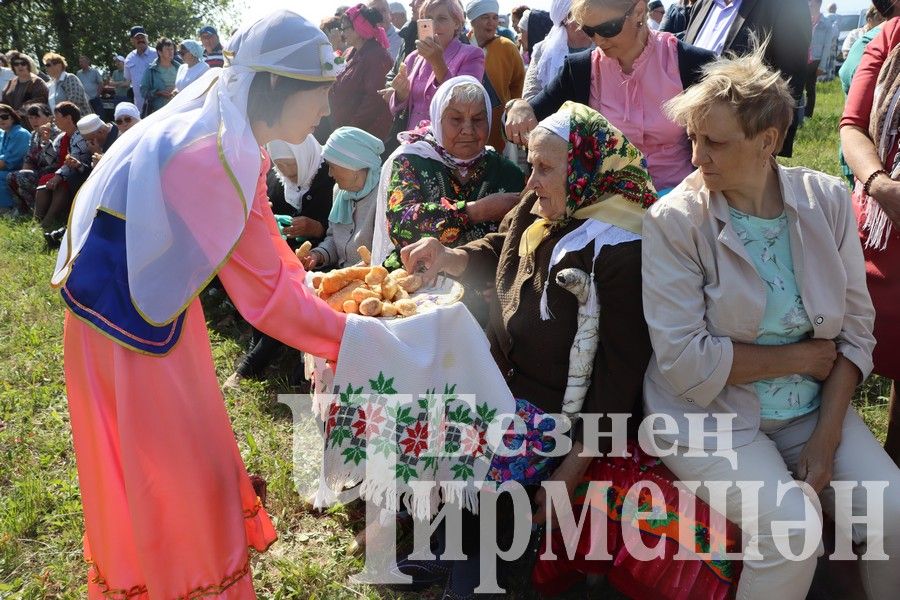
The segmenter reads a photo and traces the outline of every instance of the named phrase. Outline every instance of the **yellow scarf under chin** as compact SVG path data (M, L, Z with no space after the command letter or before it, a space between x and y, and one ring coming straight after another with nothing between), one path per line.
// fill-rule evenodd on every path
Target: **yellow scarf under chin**
M621 196L615 197L578 209L570 217L582 220L593 219L614 225L636 234L641 235L641 222L644 211L638 204ZM549 234L552 226L566 222L569 217L565 217L552 221L538 215L537 219L527 228L520 239L519 250L519 256L524 257L533 253L540 244ZM531 212L537 216L537 202Z

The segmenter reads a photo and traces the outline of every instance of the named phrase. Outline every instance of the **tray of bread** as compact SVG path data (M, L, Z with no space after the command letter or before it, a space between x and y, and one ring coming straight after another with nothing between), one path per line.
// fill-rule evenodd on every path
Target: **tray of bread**
M461 301L465 289L459 282L445 277L439 277L431 286L424 286L421 276L400 269L390 272L381 265L369 266L370 253L364 246L358 250L364 264L322 273L314 273L310 279L316 295L326 301L331 308L339 312L364 316L390 319L407 317L432 311L440 307ZM308 254L309 248L305 245L296 251L299 259Z

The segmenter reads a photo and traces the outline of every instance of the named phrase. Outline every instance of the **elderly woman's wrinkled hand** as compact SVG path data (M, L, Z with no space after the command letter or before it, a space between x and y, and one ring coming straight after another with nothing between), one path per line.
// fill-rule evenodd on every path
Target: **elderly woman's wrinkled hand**
M325 232L324 228L321 223L309 217L303 216L299 216L292 219L291 225L283 228L283 233L290 238L296 238L300 237L309 238L320 238L324 236Z
M52 123L47 123L42 125L38 128L40 139L44 142L48 142L50 139Z
M442 245L436 238L425 237L401 249L400 257L405 269L408 273L421 276L425 286L431 285L439 274L443 272L453 275L459 275L464 271L468 256L463 251L450 249Z
M820 493L831 481L836 451L841 439L834 439L815 430L804 446L799 456L794 475L798 481L804 481L811 486L816 493Z
M533 109L529 103L525 99L520 99L515 101L507 112L505 129L507 138L510 142L522 146L527 145L529 133L537 126L538 122Z
M876 178L872 183L870 190L872 196L879 204L893 224L894 227L900 227L900 181L893 180L886 176L882 176Z
M834 341L825 339L811 339L799 342L795 345L803 351L800 359L803 366L801 371L819 381L825 381L830 374L837 359L837 351Z

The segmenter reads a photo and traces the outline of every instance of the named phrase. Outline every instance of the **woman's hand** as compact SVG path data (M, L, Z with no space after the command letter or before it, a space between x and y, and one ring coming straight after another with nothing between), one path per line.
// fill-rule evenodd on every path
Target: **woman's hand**
M407 69L405 63L401 63L397 74L391 82L390 87L378 91L386 101L390 101L390 97L392 93L398 102L404 102L408 99L410 91L410 81L407 73Z
M436 37L430 37L418 40L414 43L420 55L428 61L437 76L442 73L446 73L447 69L444 59L444 49ZM437 77L439 82L443 81L442 77Z
M72 169L79 169L83 166L81 162L69 153L64 160L64 165Z
M317 239L324 237L325 232L322 224L315 220L304 216L299 216L292 219L292 224L282 229L283 233L288 237L294 238L301 237Z
M494 193L466 205L465 211L471 221L475 223L488 222L499 222L513 207L517 205L521 197L520 193Z
M805 445L799 456L795 474L796 479L807 483L814 489L816 493L820 493L831 481L835 454L841 438L828 434L817 427Z
M40 139L45 143L50 140L51 130L52 125L49 123L45 123L47 124L42 125L38 128L39 134Z
M55 174L51 179L46 182L46 188L52 191L56 189L62 180L61 175Z
M895 181L884 174L874 179L870 187L870 195L877 201L884 211L895 227L900 227L900 181Z
M835 343L831 340L821 339L808 339L796 344L797 348L803 353L800 357L802 368L798 371L820 381L825 381L831 373L837 358L837 352Z
M533 129L537 126L538 122L533 109L529 103L523 99L517 99L507 112L505 129L507 138L510 142L522 146L526 145L528 140L528 136Z
M401 249L400 257L406 271L412 274L417 274L421 276L425 285L430 285L441 271L454 276L459 276L464 272L468 259L467 255L463 250L445 248L436 238L425 237Z
M549 479L555 481L563 482L568 494L570 504L575 489L581 481L587 468L591 461L591 457L580 457L581 445L576 443L573 448ZM546 518L546 489L542 486L535 495L535 509L532 520L533 524L545 524ZM557 526L555 516L554 512L554 526Z
M317 252L313 252L300 260L305 270L310 271L314 270L319 266L322 261L320 256Z

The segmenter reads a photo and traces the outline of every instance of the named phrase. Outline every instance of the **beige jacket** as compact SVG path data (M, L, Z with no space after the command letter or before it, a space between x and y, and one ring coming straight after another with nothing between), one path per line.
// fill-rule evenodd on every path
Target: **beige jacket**
M755 343L765 307L766 292L752 261L730 223L727 201L721 193L710 193L697 170L647 212L643 222L642 276L644 310L655 352L644 378L645 414L666 413L675 418L679 433L660 437L696 448L700 443L689 444L687 413L734 413L732 444L737 447L750 442L759 430L760 404L753 385L725 385L733 363L733 342ZM850 197L842 180L809 169L777 166L790 232L791 249L798 286L816 338L835 340L838 351L857 366L865 379L872 368L874 310L866 287L865 266ZM716 421L706 417L704 431L717 432ZM715 438L703 438L702 448L714 448Z

